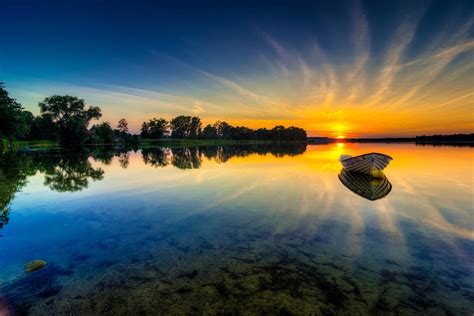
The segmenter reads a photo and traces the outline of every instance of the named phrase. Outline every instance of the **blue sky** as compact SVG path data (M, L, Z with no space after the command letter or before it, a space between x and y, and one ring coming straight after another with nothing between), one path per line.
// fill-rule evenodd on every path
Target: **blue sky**
M11 93L29 110L38 113L37 103L50 94L72 94L85 99L87 103L102 106L105 119L114 124L124 115L136 131L143 120L156 116L168 118L181 114L201 116L206 123L222 118L232 123L269 127L276 124L303 126L312 135L332 136L339 134L350 136L404 136L444 132L472 132L474 126L472 112L474 1L214 1L172 2L142 1L41 1L3 0L1 4L0 25L3 40L0 49L0 79Z

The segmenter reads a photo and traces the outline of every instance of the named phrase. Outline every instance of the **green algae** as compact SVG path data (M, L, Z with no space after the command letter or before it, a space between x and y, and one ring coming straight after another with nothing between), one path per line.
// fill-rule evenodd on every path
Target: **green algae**
M42 260L35 260L28 262L25 266L25 272L30 273L41 269L45 267L46 266L46 262Z

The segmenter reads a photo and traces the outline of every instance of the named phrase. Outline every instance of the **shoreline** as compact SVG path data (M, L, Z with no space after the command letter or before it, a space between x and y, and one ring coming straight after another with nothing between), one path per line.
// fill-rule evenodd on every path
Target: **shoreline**
M126 144L118 142L110 143L84 144L83 147L107 146L145 148L156 147L167 147L171 148L184 147L219 146L256 145L260 145L304 143L308 145L320 145L336 143L412 143L416 145L441 146L461 146L474 147L474 140L470 141L438 141L434 140L428 141L421 141L414 139L349 139L319 138L309 138L305 141L282 141L260 140L221 140L199 139L140 139L137 143L131 144ZM69 149L66 147L61 146L59 142L44 140L37 140L33 141L14 141L13 150L39 150L62 149ZM10 150L5 144L1 150L2 152Z

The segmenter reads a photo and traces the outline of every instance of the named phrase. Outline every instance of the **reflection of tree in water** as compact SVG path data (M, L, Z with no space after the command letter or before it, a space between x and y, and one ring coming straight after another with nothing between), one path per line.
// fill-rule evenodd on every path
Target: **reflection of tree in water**
M130 156L130 152L123 152L125 153L120 153L119 158L119 160L118 160L121 167L125 169L128 167L129 163Z
M36 153L31 152L25 153L20 153L8 152L0 155L0 228L8 223L11 210L9 206L15 195L18 192L28 183L27 178L34 175L39 171L44 174L44 184L52 190L60 192L72 192L81 190L88 187L89 180L102 180L104 171L99 168L94 168L88 159L89 155L85 152L73 153L64 154L60 152Z
M52 190L60 192L75 192L87 188L90 181L102 180L105 172L100 168L94 168L89 160L89 156L105 164L110 164L113 157L117 157L120 164L124 169L129 166L130 149L137 150L136 148L119 148L103 146L98 146L76 152L9 152L0 154L0 229L8 223L11 210L9 206L15 195L19 191L26 185L28 177L35 175L38 171L44 174L44 184ZM306 148L306 144L285 144L280 145L230 146L177 148L172 150L164 148L152 148L142 149L143 160L146 164L163 167L169 165L182 169L195 169L200 168L203 156L218 162L225 162L233 157L241 157L253 154L271 154L278 157L302 154Z
M95 160L100 162L106 165L110 165L114 157L118 157L119 164L123 169L127 168L129 164L129 160L131 151L137 152L138 148L129 146L122 146L118 147L114 146L96 146L92 147L89 147L87 151L91 157Z
M171 151L168 149L163 148L159 147L160 148L146 148L142 149L142 155L144 163L148 165L148 164L155 167L164 167L168 165L171 160Z
M15 195L19 191L27 184L27 177L35 174L36 170L33 165L31 158L24 156L18 156L12 152L8 152L0 155L0 229L9 222L9 215L11 210L9 206Z
M250 146L225 146L203 147L187 147L170 149L160 148L151 148L141 149L144 163L156 167L164 167L171 164L176 167L182 169L196 169L200 167L202 163L202 156L220 163L224 163L233 157L244 157L252 154L265 155L270 154L276 157L291 156L299 155L305 152L306 148L306 143L288 143L286 144L254 145Z
M4 225L8 224L9 220L9 218L10 208L7 207L2 210L0 214L0 229L3 228Z
M88 187L89 180L102 180L104 172L101 168L93 168L89 160L87 155L81 154L77 155L70 155L57 157L57 161L52 164L46 166L45 171L45 180L44 184L54 191L63 192L73 192L82 190Z
M173 155L172 162L173 166L182 169L198 169L201 165L202 160L201 153L197 147L192 147L188 148L187 147L183 148L177 148L172 150Z
M263 155L271 154L276 157L293 156L303 154L306 149L306 143L286 143L284 144L254 145L250 146L223 146L202 148L202 152L205 157L209 159L212 159L219 163L223 163L234 157L243 157L254 154Z
M90 148L90 156L96 160L106 165L110 165L111 164L113 159L117 152L113 146L95 146Z

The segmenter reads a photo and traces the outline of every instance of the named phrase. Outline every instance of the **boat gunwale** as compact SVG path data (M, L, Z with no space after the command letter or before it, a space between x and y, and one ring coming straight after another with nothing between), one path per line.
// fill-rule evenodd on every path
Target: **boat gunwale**
M372 153L368 153L356 156L353 156L349 158L347 158L343 160L341 160L341 162L351 160L349 159L353 159L366 156L369 155L375 154L383 156L389 158L390 160L394 160L393 159L391 156L384 154L376 152L370 152Z

